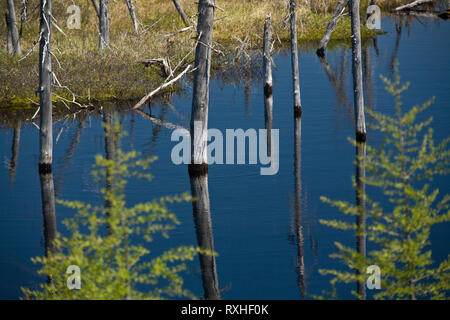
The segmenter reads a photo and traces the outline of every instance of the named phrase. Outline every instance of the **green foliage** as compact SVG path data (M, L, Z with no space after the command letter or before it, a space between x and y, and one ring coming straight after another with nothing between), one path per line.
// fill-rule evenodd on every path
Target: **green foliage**
M382 144L378 149L367 145L367 156L357 157L357 165L364 165L368 176L361 178L361 182L380 190L387 205L383 208L379 202L371 200L366 193L361 195L367 204L366 208L342 201L335 201L322 197L323 201L337 208L345 214L356 217L364 213L367 219L366 227L359 234L357 224L335 220L321 220L322 224L338 229L355 231L355 235L365 235L374 248L365 256L353 248L336 242L338 252L330 256L340 260L348 267L347 271L327 270L320 270L321 274L332 275L331 283L334 289L337 283L352 283L359 281L365 284L367 278L366 269L368 265L378 265L381 270L381 289L374 292L374 299L411 299L422 298L445 299L450 289L450 259L446 260L434 267L430 245L430 231L433 225L450 221L449 201L450 195L446 194L438 200L439 190L431 188L430 183L436 175L448 175L450 155L448 148L449 137L436 146L433 140L433 131L430 126L432 118L419 122L416 117L431 105L433 99L420 106L415 106L405 113L402 110L401 94L407 89L409 84L401 85L397 67L395 81L381 77L386 85L386 90L395 98L396 116L392 117L367 110L374 119L373 129L383 132L385 136ZM354 142L355 147L365 147Z
M190 195L186 193L176 196L169 196L147 202L137 204L131 207L126 207L125 190L128 179L135 178L151 179L151 175L145 172L154 158L140 159L139 154L134 151L125 153L120 148L121 128L117 121L112 130L105 130L116 147L112 160L97 154L93 175L96 180L107 185L100 190L105 200L105 206L95 206L77 201L58 200L58 203L77 211L74 218L63 221L70 234L67 238L59 234L53 245L54 249L45 257L38 257L31 260L42 265L39 274L47 276L48 282L40 285L40 290L23 289L26 298L35 299L163 299L176 296L194 298L192 294L183 288L183 280L180 274L185 268L184 262L193 259L199 250L190 246L183 246L168 250L157 256L152 255L148 245L158 234L167 238L169 233L179 222L174 214L169 211L167 204L192 200ZM66 285L67 277L66 270L69 265L78 265L81 271L81 290L69 290Z

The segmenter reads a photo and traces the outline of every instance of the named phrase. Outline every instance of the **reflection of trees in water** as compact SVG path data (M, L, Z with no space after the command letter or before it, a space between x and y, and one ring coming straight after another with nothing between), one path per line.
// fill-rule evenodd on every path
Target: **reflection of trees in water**
M402 32L403 24L404 20L404 16L401 16L397 18L399 19L395 19L396 38L393 51L390 64L390 70L391 76L394 72L395 66L395 61L399 60L398 59L398 54L399 48Z
M9 176L10 182L13 182L15 178L16 170L18 163L20 140L22 122L19 120L14 127L13 133L13 137L11 149L11 158L9 166Z
M346 112L353 125L354 120L353 109L352 104L348 100L346 95L345 86L344 88L345 79L342 79L343 75L341 71L341 79L338 79L328 62L326 56L318 57L326 74L335 91L336 97L340 105L344 106Z
M357 229L356 236L356 245L358 253L364 256L366 255L366 235L365 231L366 219L366 213L365 184L364 180L366 176L365 164L366 148L366 143L358 143L356 147L356 175L355 179L356 185L355 192L356 190L356 203L358 210L356 225ZM364 281L357 281L357 292L363 300L366 298L366 285ZM357 269L357 275L359 272Z
M212 225L210 207L210 202L208 186L208 174L198 175L190 173L189 176L190 176L191 192L194 199L192 203L194 220L198 245L203 250L210 252L214 252L214 242ZM209 300L216 300L221 299L221 297L218 280L215 255L199 253L199 256L202 280L204 292L204 299Z
M45 173L40 173L41 198L42 204L43 228L44 240L45 256L47 256L55 251L54 241L56 237L57 230L56 221L55 200L55 196L53 175L50 171ZM53 282L52 281L51 275L47 275L47 283Z
M111 160L115 161L117 158L118 141L119 141L118 133L115 129L115 121L118 121L114 112L111 108L105 108L103 111L103 117L102 121L103 125L105 142L105 156L107 160ZM112 192L114 182L114 178L111 173L109 167L106 170L106 188L107 192ZM111 201L105 197L105 204L106 214L109 216L112 205ZM107 226L108 235L111 233L110 227Z
M294 165L295 187L295 199L294 203L295 217L295 229L297 249L297 263L298 285L301 293L301 297L304 298L306 293L306 278L305 274L304 251L304 238L302 220L302 209L301 196L302 192L301 175L301 117L294 117Z
M73 135L69 146L65 154L59 161L59 166L55 170L55 194L57 195L60 193L63 183L64 178L71 167L73 163L72 159L76 149L77 149L80 139L82 133L83 125L85 119L79 118L77 120L78 122L77 127Z

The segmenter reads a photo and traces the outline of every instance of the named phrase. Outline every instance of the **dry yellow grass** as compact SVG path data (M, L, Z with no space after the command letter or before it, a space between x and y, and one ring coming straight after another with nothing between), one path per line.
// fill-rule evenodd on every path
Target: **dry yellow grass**
M90 0L61 0L53 2L53 14L66 36L53 29L53 41L54 53L62 64L60 69L54 58L53 68L59 80L81 96L86 96L89 90L92 97L99 99L130 99L137 98L160 83L163 76L157 67L145 68L139 61L145 59L159 57L168 57L174 65L192 48L194 31L192 30L169 37L163 36L180 29L184 26L171 0L137 0L137 16L140 23L141 32L137 35L133 31L130 17L124 0L110 1L111 49L103 54L98 53L97 17ZM216 46L227 54L240 43L236 38L244 39L248 35L250 47L256 48L260 46L264 20L268 13L271 14L275 37L283 41L289 39L289 28L286 22L287 8L285 0L216 0L217 6L223 9L215 11L216 19L213 37ZM0 91L0 103L8 104L12 101L22 104L28 103L25 97L33 97L37 84L37 50L22 61L7 56L5 50L6 46L5 37L0 39L0 80L2 84ZM319 39L322 35L331 12L337 0L299 0L298 5L298 34L300 40ZM39 0L29 0L27 22L24 27L21 43L24 54L31 49L38 35L39 23L39 9L33 10L39 5ZM66 29L67 7L74 3L81 8L81 30ZM342 19L334 35L334 39L346 39L350 36L349 19ZM179 0L187 15L195 18L197 7L193 0ZM380 5L406 2L381 0ZM21 1L15 0L17 16L19 15ZM6 29L4 23L0 26L0 33L5 35ZM1 1L0 11L5 12L5 2ZM367 30L363 30L363 36L370 36ZM363 10L368 1L362 1Z

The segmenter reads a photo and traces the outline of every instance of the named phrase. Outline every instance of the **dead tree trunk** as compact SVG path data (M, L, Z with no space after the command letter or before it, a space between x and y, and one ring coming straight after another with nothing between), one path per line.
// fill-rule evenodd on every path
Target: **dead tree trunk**
M212 33L214 17L214 0L200 0L198 4L198 16L197 33L199 40L196 47L194 80L193 85L193 97L190 126L191 138L191 164L201 171L207 168L207 141L209 94L210 68L211 64Z
M99 50L102 51L110 45L109 21L109 0L100 0L99 15L99 23L100 27L99 38Z
M290 0L290 16L291 48L291 53L292 75L293 81L294 103L294 115L301 116L302 112L301 100L300 95L300 83L299 76L298 55L297 36L296 21L296 0Z
M19 35L17 25L17 21L16 17L14 4L13 0L7 0L8 14L7 16L8 20L8 33L10 34L13 50L13 54L17 55L21 55L21 51L19 39Z
M271 45L272 34L271 31L271 19L269 14L265 21L264 29L263 44L263 59L264 81L264 100L265 110L264 114L265 118L265 126L267 134L266 141L267 139L267 155L270 156L272 155L272 134L273 108L272 81L272 68Z
M22 0L22 5L20 17L20 23L19 36L19 40L22 36L23 28L23 26L26 21L27 8L28 2L30 0Z
M272 116L273 112L272 75L272 67L271 44L272 39L271 22L270 13L265 20L263 42L263 59L264 81L264 94L265 116L265 124L267 135L267 153L270 157L272 154Z
M139 29L137 21L135 11L133 0L126 0L126 2L130 15L133 25L136 34L138 34Z
M334 31L341 16L342 16L346 6L347 0L339 0L333 15L327 26L325 33L321 40L318 48L316 52L319 57L324 56L327 46L332 34Z
M351 18L352 40L352 65L353 81L354 99L354 103L356 126L356 140L360 142L366 142L366 132L364 108L363 86L362 73L361 41L360 25L359 0L351 0Z
M194 199L197 199L192 202L195 227L198 246L208 253L199 253L200 266L205 300L217 300L221 299L215 257L212 253L214 252L214 242L210 208L210 201L208 187L208 173L200 176L190 175L191 192Z
M7 30L7 52L9 55L13 54L13 50L12 39L11 32L9 26L9 20L8 13L5 13L5 19Z
M53 135L52 130L52 90L51 86L52 80L51 51L51 24L52 0L41 0L40 5L40 40L39 63L39 90L38 88L40 99L40 147L39 170L42 173L51 172L52 160Z
M356 147L356 202L358 210L357 220L356 222L357 226L356 243L358 253L364 256L366 255L366 235L365 231L366 219L366 214L365 185L364 180L366 175L365 172L365 167L366 145L365 143L358 143ZM357 292L362 300L366 300L366 285L365 281L357 281ZM357 275L364 274L364 270L357 270Z
M186 27L190 26L192 24L190 24L188 19L181 6L178 0L172 0L175 6L183 21Z

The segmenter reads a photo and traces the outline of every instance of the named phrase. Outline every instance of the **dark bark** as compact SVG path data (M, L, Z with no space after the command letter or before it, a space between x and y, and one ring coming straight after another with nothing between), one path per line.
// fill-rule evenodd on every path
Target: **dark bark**
M99 50L102 51L110 45L109 19L109 0L100 0L99 15L99 23L100 27L99 40Z
M8 20L8 32L10 33L13 50L14 55L20 55L21 53L21 49L19 39L19 35L17 25L17 21L16 17L14 4L13 0L7 0L8 14L7 16Z
M40 148L39 169L43 172L51 172L53 139L52 122L52 90L51 86L52 80L51 49L51 24L52 0L41 0L40 15L40 35L39 68L39 90L38 88L40 99Z
M197 44L195 59L195 69L193 87L193 96L190 127L191 137L191 164L207 165L207 139L208 117L209 95L209 84L210 78L211 56L212 34L214 15L214 0L200 0L198 4L198 16L197 33L200 38Z
M327 26L325 33L320 42L319 46L317 50L317 55L320 56L324 56L327 46L332 34L333 33L342 14L344 12L347 1L348 0L339 0L333 15Z
M172 0L176 8L186 27L190 26L192 24L190 24L188 19L181 6L178 0Z
M210 208L210 201L208 187L208 173L198 175L190 173L190 177L191 191L192 195L195 200L192 202L195 227L197 240L199 248L205 251L204 253L199 253L200 266L205 300L217 300L221 299L218 280L216 262L215 256L211 254L214 252L214 242Z
M361 44L360 21L359 5L360 1L358 0L350 0L351 7L351 11L352 45L352 69L353 79L354 101L356 128L356 140L362 142L366 141L366 132L364 108L362 69Z
M296 26L296 11L295 13L296 5L296 0L290 0L290 24L291 38L290 42L291 46L291 55L292 73L293 85L294 107L294 113L301 116L302 110L300 92L299 68L298 61L297 31Z

